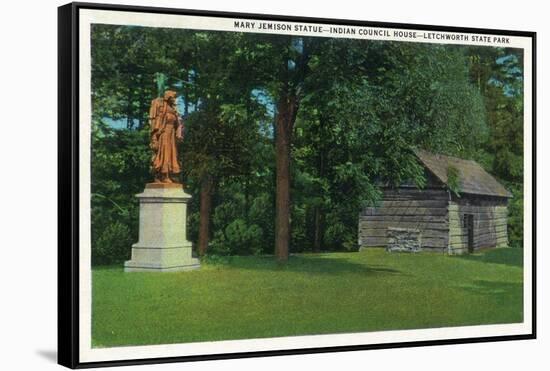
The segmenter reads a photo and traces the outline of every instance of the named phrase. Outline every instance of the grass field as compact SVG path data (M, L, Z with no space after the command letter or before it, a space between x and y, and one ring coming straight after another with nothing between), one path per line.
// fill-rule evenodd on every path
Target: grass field
M441 254L389 254L379 248L361 252L293 255L286 266L278 266L272 257L232 257L223 261L203 263L199 271L172 273L124 273L122 267L98 267L93 270L92 342L94 347L154 344L351 332L521 322L523 318L522 249L498 249L467 256L448 256Z

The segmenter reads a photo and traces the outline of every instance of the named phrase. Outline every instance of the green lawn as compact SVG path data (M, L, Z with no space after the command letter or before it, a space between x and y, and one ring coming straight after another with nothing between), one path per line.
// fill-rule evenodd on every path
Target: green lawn
M286 266L278 266L272 257L233 257L218 263L203 263L199 271L172 273L124 273L122 267L98 267L93 270L92 342L94 347L155 344L350 332L521 322L523 318L522 249L498 249L467 256L448 256L441 254L390 254L381 249L371 249L363 252L347 253L307 254L292 256Z

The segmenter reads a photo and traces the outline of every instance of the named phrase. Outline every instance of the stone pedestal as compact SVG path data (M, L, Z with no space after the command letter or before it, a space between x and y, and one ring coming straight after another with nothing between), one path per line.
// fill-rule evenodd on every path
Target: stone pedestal
M126 272L144 271L149 272L197 270L200 266L199 260L192 257L192 247L186 236L186 226L187 204L191 196L185 193L182 184L165 184L151 183L146 185L144 192L136 196L140 201L139 222L139 241L132 246L131 259L124 264Z

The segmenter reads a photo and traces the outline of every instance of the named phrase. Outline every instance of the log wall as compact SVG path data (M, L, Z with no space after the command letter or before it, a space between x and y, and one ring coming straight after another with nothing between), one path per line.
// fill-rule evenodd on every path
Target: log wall
M468 251L468 240L467 229L464 223L464 215L469 214L473 215L473 250L491 247L503 247L508 245L507 224L507 199L475 197L463 195L461 199L453 198L449 204L449 253L454 254L460 254Z
M387 247L387 228L408 228L421 230L422 250L430 249L436 251L446 251L449 241L449 226L447 217L449 197L447 192L443 189L428 189L420 190L412 188L401 188L397 190L385 190L381 203L375 207L366 208L359 217L359 248L376 247Z
M397 190L385 190L381 203L375 207L365 208L359 218L359 231L358 236L360 249L371 247L387 247L388 243L387 232L388 228L405 228L421 230L422 250L443 251L453 254L459 254L468 252L468 238L467 229L464 223L464 214L473 214L473 249L508 246L507 223L507 198L476 196L463 194L460 198L449 195L446 190L436 188L421 190L410 188L401 188Z

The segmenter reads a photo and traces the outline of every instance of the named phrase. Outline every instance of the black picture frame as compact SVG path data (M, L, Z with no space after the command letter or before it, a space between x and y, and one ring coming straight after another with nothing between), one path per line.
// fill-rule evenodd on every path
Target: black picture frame
M455 344L535 339L537 318L536 305L536 166L536 38L535 32L393 23L291 16L223 12L121 5L82 3L69 3L58 8L58 278L58 363L69 368L80 368L178 362L318 353ZM216 354L201 354L186 356L82 362L79 356L79 307L80 303L79 278L79 194L80 190L79 141L79 13L81 9L179 15L186 15L279 21L402 29L441 32L455 32L485 35L517 36L530 38L532 42L532 89L531 94L532 116L532 205L532 304L532 332L524 334L437 340L399 342L346 346L337 346Z

